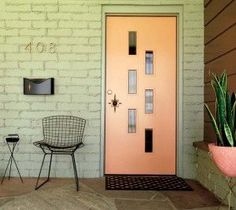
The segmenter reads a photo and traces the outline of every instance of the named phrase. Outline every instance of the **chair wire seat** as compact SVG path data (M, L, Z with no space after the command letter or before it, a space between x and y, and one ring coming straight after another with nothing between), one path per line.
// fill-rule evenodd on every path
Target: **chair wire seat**
M84 131L86 123L86 120L82 118L74 116L58 115L52 116L46 117L42 119L43 135L43 140L34 142L33 144L38 147L41 148L44 153L44 155L39 173L35 188L37 190L47 182L49 181L51 166L52 158L53 154L66 155L71 155L72 159L73 166L76 185L77 192L79 187L78 175L76 165L74 154L77 149L83 147L84 145L82 141L83 139ZM38 185L45 158L46 155L50 155L49 167L47 180L42 183L43 184Z

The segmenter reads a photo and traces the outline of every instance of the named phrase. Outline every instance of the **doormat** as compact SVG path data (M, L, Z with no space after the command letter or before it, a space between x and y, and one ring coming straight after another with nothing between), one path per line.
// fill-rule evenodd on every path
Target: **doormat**
M168 191L192 191L193 189L181 178L174 175L166 175L148 176L144 176L138 175L140 176L132 175L106 175L105 178L105 182L106 190L147 190Z

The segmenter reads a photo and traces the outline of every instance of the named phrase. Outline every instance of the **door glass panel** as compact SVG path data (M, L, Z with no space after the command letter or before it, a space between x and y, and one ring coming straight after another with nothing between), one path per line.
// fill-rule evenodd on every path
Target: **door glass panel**
M145 92L145 113L148 114L153 113L153 89L146 89Z
M153 51L146 51L145 54L145 74L148 75L153 74Z
M148 152L153 152L153 130L151 129L145 129L145 150L146 154Z
M137 33L134 31L130 31L129 34L129 55L136 55L136 38L137 40L136 35Z
M135 70L129 70L128 73L128 93L131 94L136 94L137 92L137 71Z
M136 131L136 109L128 109L128 133L135 133Z

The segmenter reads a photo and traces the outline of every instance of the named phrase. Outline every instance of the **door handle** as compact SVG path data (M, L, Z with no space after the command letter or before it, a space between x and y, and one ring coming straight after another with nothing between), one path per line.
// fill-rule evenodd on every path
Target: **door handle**
M118 101L120 100L116 98L116 94L114 94L114 98L111 100L112 101L108 103L114 108L114 112L116 112L116 108L119 107L120 103L121 105L122 103Z

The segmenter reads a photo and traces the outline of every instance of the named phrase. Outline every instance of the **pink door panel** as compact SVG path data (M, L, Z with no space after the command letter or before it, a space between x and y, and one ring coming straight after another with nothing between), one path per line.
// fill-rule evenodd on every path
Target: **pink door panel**
M106 22L106 106L105 154L105 174L176 174L176 17L130 17L108 16Z

